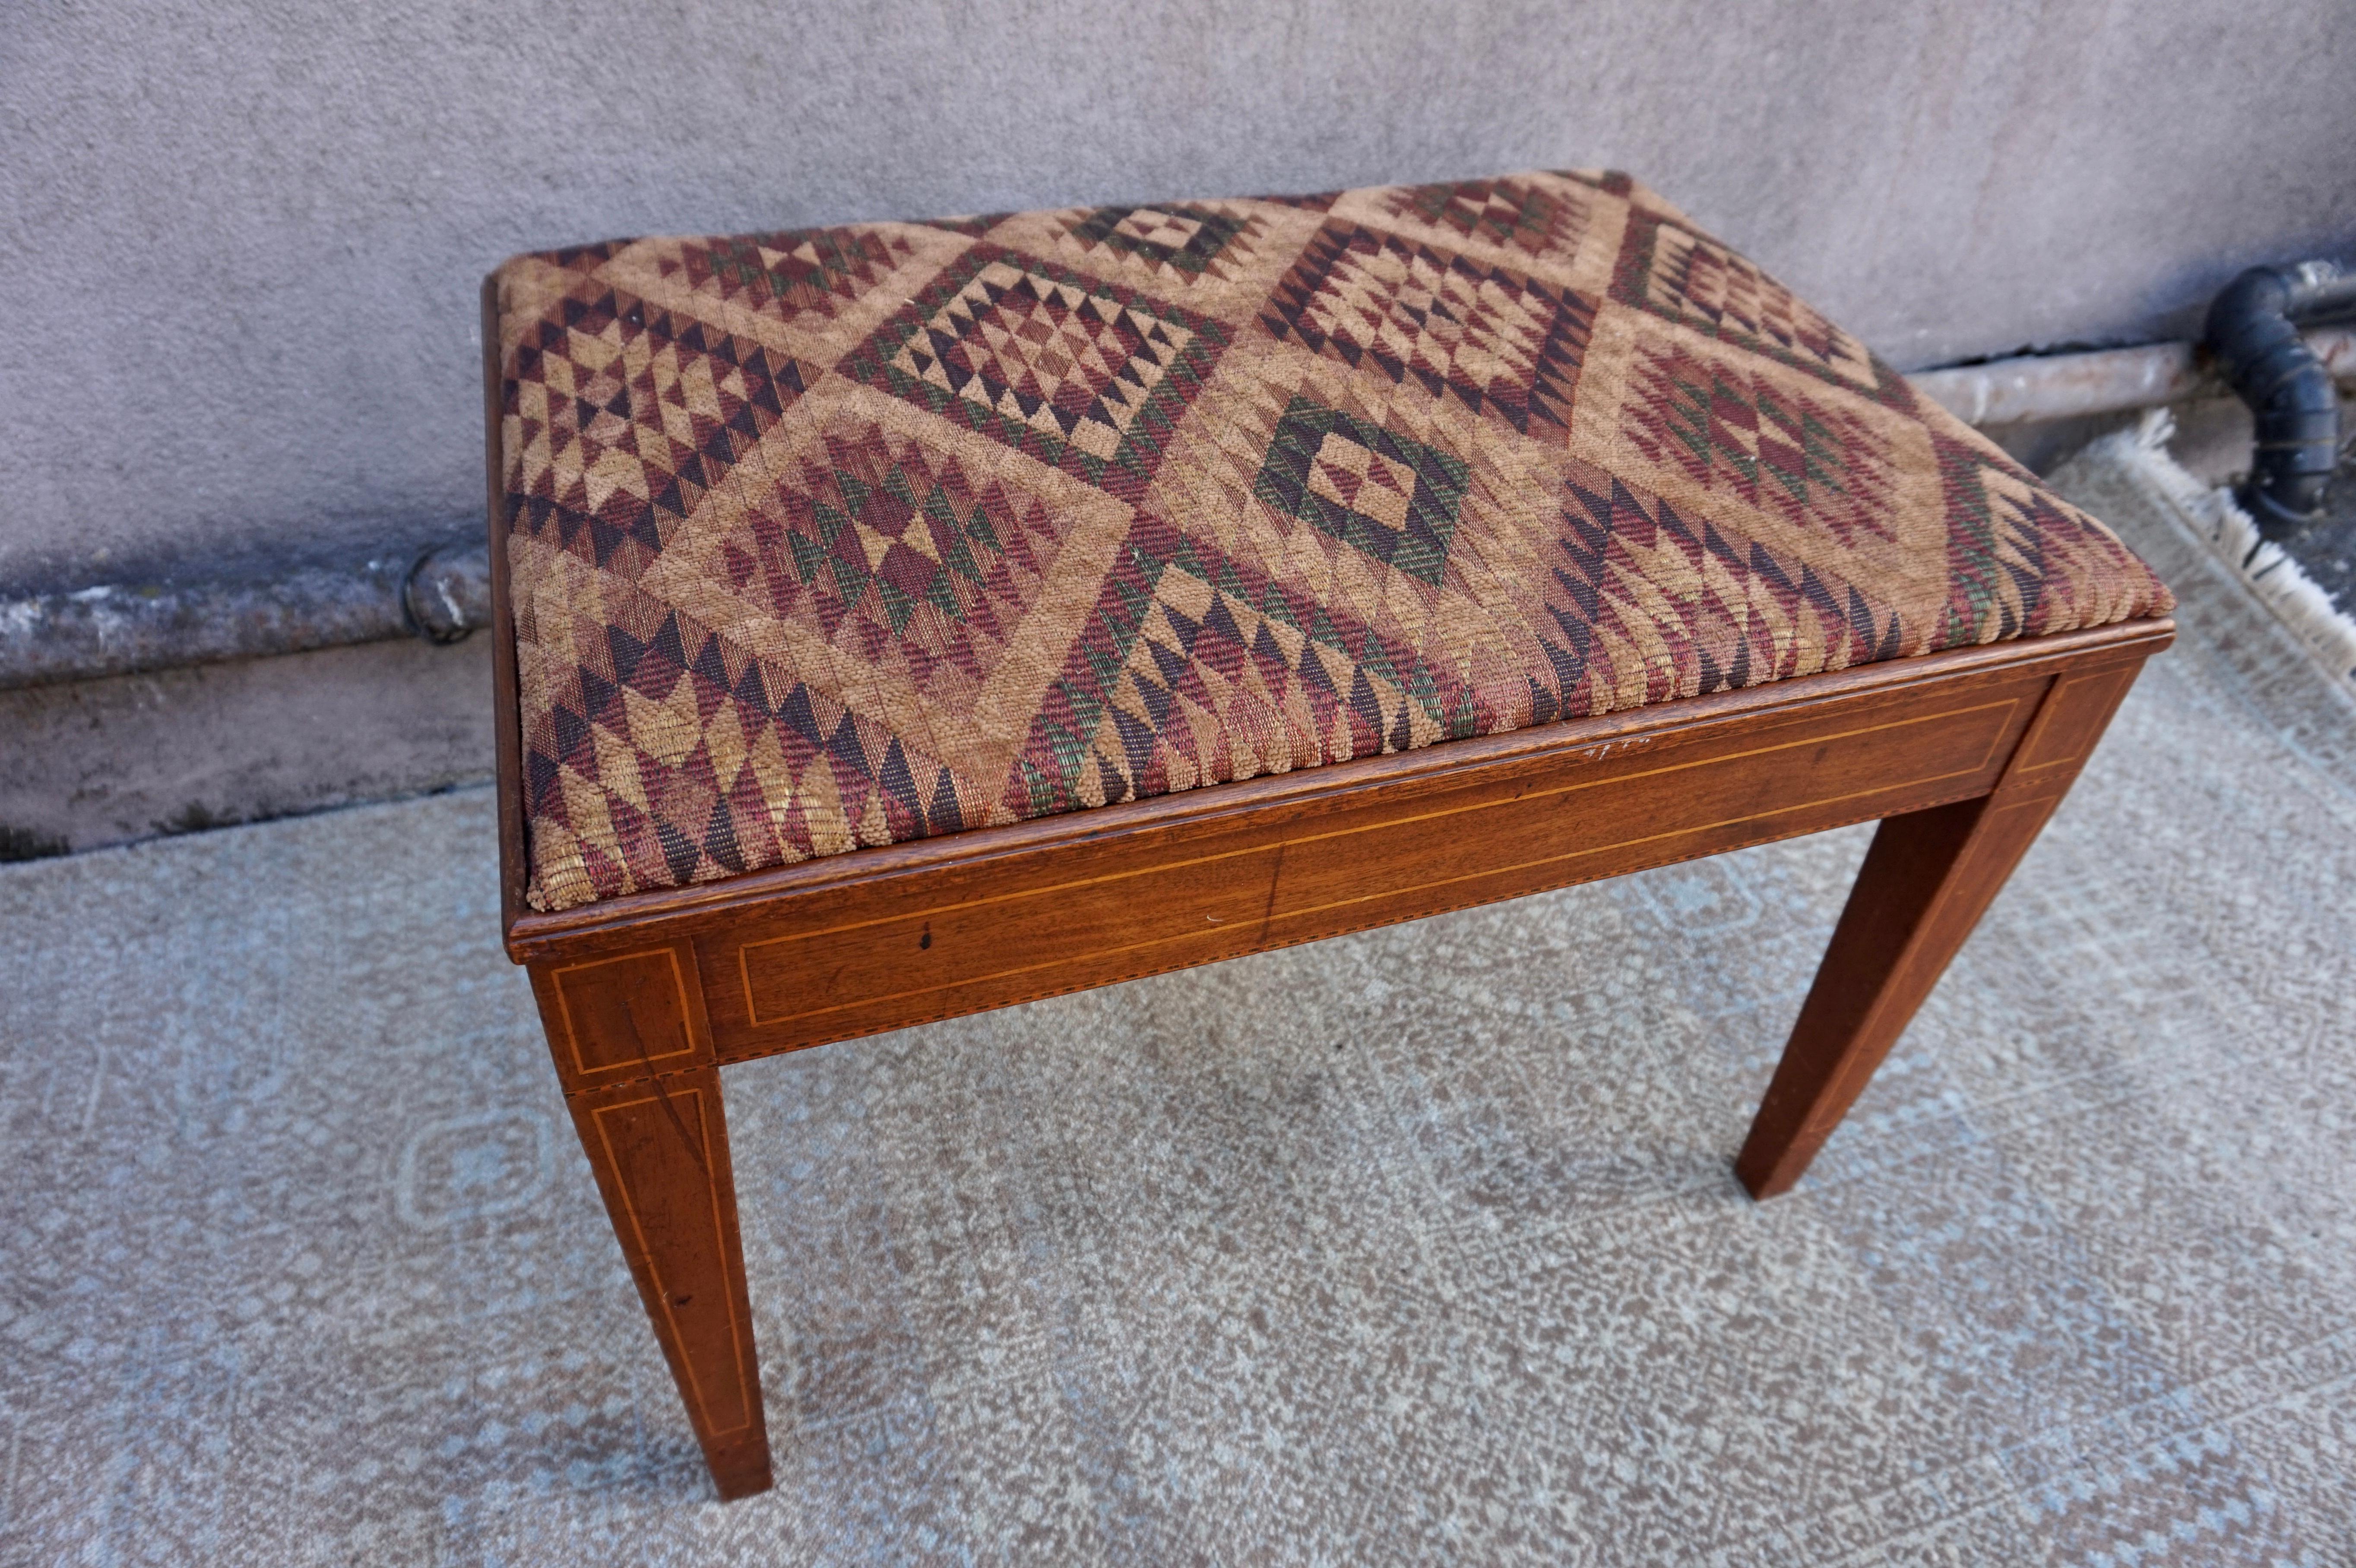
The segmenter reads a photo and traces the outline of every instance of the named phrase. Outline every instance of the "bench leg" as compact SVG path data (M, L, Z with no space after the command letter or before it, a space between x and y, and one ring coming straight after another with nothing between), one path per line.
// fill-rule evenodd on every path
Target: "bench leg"
M1796 1182L1879 1066L2063 796L2141 667L2141 658L2062 677L2054 685L1994 793L1978 798L1886 818L1877 833L1735 1168L1738 1178L1756 1200L1780 1195Z
M1739 1179L1756 1200L1779 1195L1796 1182L1893 1045L2057 804L2055 797L2008 808L1995 795L1887 818L1879 827L1735 1168Z
M718 1072L709 1066L631 1083L577 1091L567 1099L612 1221L723 1499L766 1490L772 1477Z

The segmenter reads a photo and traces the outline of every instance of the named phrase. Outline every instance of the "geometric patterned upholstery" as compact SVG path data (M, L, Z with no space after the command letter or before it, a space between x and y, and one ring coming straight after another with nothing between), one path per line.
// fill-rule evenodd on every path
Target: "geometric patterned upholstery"
M509 561L519 665L533 907L552 911L831 854L1948 648L2165 613L2169 592L2105 528L2062 500L1784 288L1624 175L1579 171L1313 196L1083 208L717 238L636 240L517 258L499 271Z

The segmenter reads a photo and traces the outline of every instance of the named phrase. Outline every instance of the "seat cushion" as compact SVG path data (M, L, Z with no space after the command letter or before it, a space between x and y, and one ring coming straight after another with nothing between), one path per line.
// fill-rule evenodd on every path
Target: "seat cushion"
M497 274L506 400L503 443L533 906L549 911L834 854L1933 651L2164 613L2169 592L2124 546L1764 273L1625 176L1578 171L1301 197L1103 207L714 238L648 239L518 257Z

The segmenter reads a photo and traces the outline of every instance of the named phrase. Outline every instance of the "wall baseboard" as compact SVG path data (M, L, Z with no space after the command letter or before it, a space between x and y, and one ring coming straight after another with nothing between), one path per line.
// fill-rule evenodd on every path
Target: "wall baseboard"
M0 859L21 859L486 782L492 776L493 743L489 638L477 637L444 646L406 638L0 692Z

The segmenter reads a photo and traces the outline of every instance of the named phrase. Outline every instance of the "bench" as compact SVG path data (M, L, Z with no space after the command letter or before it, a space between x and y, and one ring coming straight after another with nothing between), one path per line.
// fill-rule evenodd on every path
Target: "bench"
M2142 664L2171 638L2169 593L2130 551L1778 283L1626 176L1588 171L1284 197L1066 209L728 237L627 240L515 258L487 280L483 296L505 944L529 972L564 1097L721 1495L763 1490L771 1472L718 1072L724 1065L1874 819L1881 823L1734 1170L1755 1198L1786 1190L1804 1171L2074 779Z

